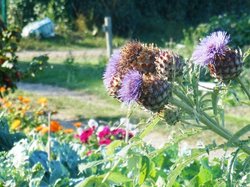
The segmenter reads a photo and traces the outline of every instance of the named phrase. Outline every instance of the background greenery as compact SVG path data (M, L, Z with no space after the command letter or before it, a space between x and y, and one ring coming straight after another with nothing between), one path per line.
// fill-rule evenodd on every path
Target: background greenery
M55 22L57 33L61 38L56 38L56 44L59 41L71 41L71 43L75 41L83 40L92 36L97 37L103 35L102 28L104 16L111 16L113 21L113 32L116 37L121 38L139 39L145 42L153 42L162 47L167 47L172 42L188 44L196 41L201 37L203 37L205 33L220 29L228 31L233 36L232 41L241 47L248 44L250 40L250 31L249 27L250 21L250 17L249 13L250 7L250 1L240 0L228 0L224 1L214 0L207 1L199 0L142 0L138 1L130 0L125 1L119 0L83 0L85 1L71 0L8 0L8 21L9 25L23 27L29 22L43 18L47 16ZM87 42L79 42L84 46L89 47ZM103 47L104 42L99 42L99 46ZM123 42L116 42L117 47ZM76 32L80 32L77 36ZM64 36L67 39L63 40Z

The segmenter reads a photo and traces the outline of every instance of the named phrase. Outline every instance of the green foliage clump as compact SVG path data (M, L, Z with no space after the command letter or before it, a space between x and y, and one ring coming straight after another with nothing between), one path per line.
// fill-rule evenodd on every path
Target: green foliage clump
M36 57L34 57L32 61L30 63L28 68L22 71L19 65L18 58L16 54L21 37L18 29L7 29L3 28L1 29L0 30L0 87L5 90L1 92L3 92L15 89L16 87L16 82L17 82L25 77L29 76L33 76L39 71L48 66L48 59L47 55L43 55Z
M102 27L105 16L111 16L113 24L113 32L115 36L137 38L146 42L155 42L159 45L164 46L165 42L171 39L180 40L183 36L182 30L190 26L195 26L203 22L207 22L211 17L221 15L225 13L229 15L234 14L240 15L245 12L249 11L250 5L249 1L240 0L229 0L226 2L215 0L200 2L201 1L185 0L181 0L177 1L173 0L149 0L134 1L130 0L125 1L119 0L105 0L101 1L97 0L88 0L84 1L74 0L70 1L64 0L10 0L8 12L10 25L16 25L22 27L28 23L28 22L47 17L51 18L55 23L58 29L62 34L68 31L68 29L77 30L83 33L89 32L95 35L102 32ZM233 18L234 20L238 18Z
M200 38L202 38L208 34L206 33L210 33L219 30L227 31L230 35L232 44L238 47L243 47L249 45L250 41L249 28L250 19L250 15L249 14L235 15L223 14L225 15L216 16L212 17L207 23L203 23L199 24L196 28L192 27L186 30L184 30L184 42L186 45L190 45L198 42Z

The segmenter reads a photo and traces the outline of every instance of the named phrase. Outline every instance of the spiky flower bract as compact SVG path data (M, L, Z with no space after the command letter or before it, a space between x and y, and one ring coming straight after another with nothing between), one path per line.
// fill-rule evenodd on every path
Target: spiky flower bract
M107 65L103 78L105 87L107 88L105 89L109 89L111 85L111 83L114 77L117 72L117 68L118 64L121 59L120 51L115 51L111 57L108 64Z
M139 72L135 70L131 70L124 76L121 87L119 91L119 98L124 102L129 104L130 103L138 100L141 94L142 81L142 76Z
M197 47L196 48L192 55L192 59L194 63L203 66L205 66L209 64L213 64L217 56L224 56L228 48L227 44L228 44L230 40L230 37L226 32L220 31L216 32L214 32L210 34L210 35L203 39L201 41Z

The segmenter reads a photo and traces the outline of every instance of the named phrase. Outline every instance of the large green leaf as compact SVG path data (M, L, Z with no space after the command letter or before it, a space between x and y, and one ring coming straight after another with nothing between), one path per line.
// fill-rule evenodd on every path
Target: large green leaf
M139 173L138 184L141 185L142 185L148 176L150 172L150 161L148 157L144 156L142 156L140 160L140 168Z
M58 179L66 178L70 176L69 172L66 168L61 162L57 161L51 161L50 164L51 172L49 182L50 180L50 184L52 184L56 183Z
M198 175L199 181L199 185L201 186L210 181L213 179L213 176L210 170L205 168L202 166L201 165L200 171Z
M102 178L99 176L93 176L89 177L84 180L75 186L78 187L109 187L109 184L107 182L103 183L102 182Z
M21 133L15 133L11 134L9 131L9 127L6 119L2 117L0 119L0 151L5 151L9 150L13 147L14 143L25 137L25 135Z
M185 167L188 165L200 156L204 154L206 152L203 150L199 151L201 152L196 152L191 155L190 157L186 157L182 158L178 161L171 167L173 168L170 172L167 180L168 182L167 181L167 186L165 187L172 187L175 182L175 181Z
M108 181L112 181L114 183L118 184L130 182L133 180L131 179L119 172L110 172L110 173L107 179ZM98 177L103 178L107 175L105 174Z

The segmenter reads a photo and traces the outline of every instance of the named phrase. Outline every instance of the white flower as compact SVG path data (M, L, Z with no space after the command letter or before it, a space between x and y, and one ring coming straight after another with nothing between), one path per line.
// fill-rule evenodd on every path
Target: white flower
M98 123L93 119L91 119L88 121L88 125L90 128L94 128L92 127L97 128L98 127Z

